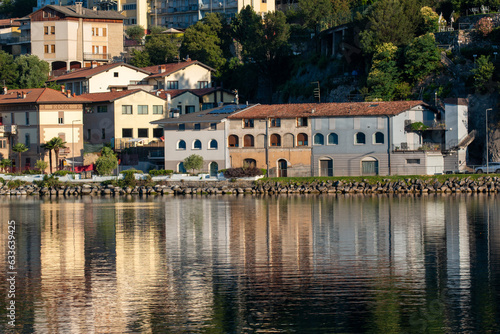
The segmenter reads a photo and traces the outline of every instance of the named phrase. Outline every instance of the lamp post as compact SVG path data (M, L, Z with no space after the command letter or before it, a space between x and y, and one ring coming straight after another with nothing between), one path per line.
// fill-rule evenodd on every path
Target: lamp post
M72 171L75 172L75 164L74 159L75 159L74 142L74 124L75 122L79 122L82 120L73 120L72 123Z
M489 156L488 139L488 111L492 111L492 108L488 108L487 110L486 108L486 117L485 122L486 126L485 131L486 129L486 173L489 174Z

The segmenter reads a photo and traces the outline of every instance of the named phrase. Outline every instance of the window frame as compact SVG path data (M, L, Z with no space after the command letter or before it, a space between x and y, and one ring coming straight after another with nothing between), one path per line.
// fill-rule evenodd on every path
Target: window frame
M132 115L133 113L133 106L131 105L122 105L122 115Z
M133 138L133 128L122 128L122 138ZM130 135L128 136L125 135L125 131L130 131Z
M147 105L138 105L137 108L137 114L140 115L148 115L149 111L149 106ZM145 109L145 113L144 111Z

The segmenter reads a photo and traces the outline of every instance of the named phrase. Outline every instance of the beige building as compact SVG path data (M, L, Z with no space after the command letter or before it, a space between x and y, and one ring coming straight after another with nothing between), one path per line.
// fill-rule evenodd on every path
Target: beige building
M151 66L142 68L142 69L153 73L145 79L149 84L154 86L154 89L174 90L185 89L200 89L212 87L211 73L216 70L196 60L187 60L187 61Z
M36 88L32 89L5 91L0 97L0 115L2 123L5 128L9 127L17 131L11 131L12 144L23 143L29 148L22 156L21 168L34 168L36 161L42 159L49 162L49 156L40 145L56 137L60 137L66 144L67 148L59 151L59 161L53 161L53 166L63 166L65 160L74 158L80 161L83 153L82 120L83 104L86 100L69 96L63 92L47 88ZM17 168L19 163L17 154L11 152L10 156Z
M270 176L284 177L289 176L311 176L311 150L310 139L311 133L310 118L311 114L309 110L291 108L287 105L258 105L235 114L228 117L229 121L229 135L227 140L232 167L253 166L259 168L267 169Z
M235 93L229 91L219 87L215 88L172 90L162 91L159 96L167 100L171 100L170 107L181 114L187 114L217 107L221 104L227 104L236 102Z
M157 125L150 124L150 122L160 120L165 118L167 107L167 102L161 98L140 89L125 91L118 91L103 93L84 94L80 96L92 102L85 107L84 122L84 140L92 144L109 143L114 144L114 148L119 150L127 147L144 145L154 141L161 141L163 136L163 128Z
M30 15L31 25L31 53L50 63L52 71L63 73L71 69L86 67L90 67L94 64L104 64L117 59L121 59L123 51L123 22L124 16L114 11L100 11L83 8L80 2L73 6L60 6L50 5L42 8Z

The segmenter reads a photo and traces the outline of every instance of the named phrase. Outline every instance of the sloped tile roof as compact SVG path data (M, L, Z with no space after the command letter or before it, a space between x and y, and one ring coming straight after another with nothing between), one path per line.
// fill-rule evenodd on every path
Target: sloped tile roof
M321 103L287 104L265 105L259 105L255 107L238 113L228 117L231 119L237 119L252 118L256 119L269 117L284 118L309 117L349 116L389 116L396 115L419 105L428 106L422 101L394 101L390 102L367 102L345 103Z
M444 103L454 105L463 105L468 106L468 99L462 98L446 98L445 100L444 98Z
M116 11L110 11L94 10L82 7L82 14L77 14L76 7L75 5L65 6L51 5L47 5L38 10L42 10L45 8L50 8L63 14L67 17L72 17L94 19L105 19L120 20L124 20L125 16ZM32 13L30 16L34 14Z
M60 91L55 90L48 88L34 88L32 89L24 89L10 90L5 94L0 94L0 104L6 105L9 104L18 104L35 103L39 104L60 103L88 103L88 100L79 96L75 97L69 97L65 94ZM27 94L25 98L19 98L18 93L22 95L23 93Z
M89 78L94 75L108 71L114 68L124 66L129 68L135 70L142 72L146 75L152 73L143 69L132 66L123 62L118 63L114 63L97 66L93 68L85 68L77 69L73 71L54 78L48 81L60 81L76 79Z
M194 60L188 60L188 61L172 63L165 64L145 67L141 68L152 73L148 78L154 78L166 76L178 71L189 66L197 64L198 65L206 68L211 71L215 71L214 69L198 61ZM164 72L160 72L162 68L164 68Z
M21 25L17 18L10 18L6 19L0 19L0 27L18 27Z
M225 90L220 87L210 87L212 88L192 89L183 89L171 90L161 91L160 96L165 99L167 98L166 94L169 94L173 98L187 92L189 92L199 97L212 93L215 91L225 91L229 93L231 92Z
M90 101L95 102L111 102L126 96L134 94L140 91L144 91L141 89L133 89L135 90L114 91L110 92L94 93L90 93L79 95L82 97Z

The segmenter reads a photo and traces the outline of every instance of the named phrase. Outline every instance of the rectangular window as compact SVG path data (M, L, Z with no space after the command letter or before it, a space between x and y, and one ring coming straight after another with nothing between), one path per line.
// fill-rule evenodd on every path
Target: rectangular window
M59 111L58 114L58 124L64 124L64 113L63 111Z
M153 114L163 114L163 106L161 105L153 105Z
M179 87L178 81L167 81L167 89L178 89Z
M194 126L194 130L200 130L201 128L201 124L199 123L195 123Z
M138 105L138 114L148 114L148 106L146 105Z
M243 127L246 128L253 128L254 126L254 120L252 119L244 119L243 122Z
M211 123L210 126L210 130L216 130L217 128L217 123Z
M50 45L50 48L51 52L50 53L54 54L56 52L55 49L55 45Z
M186 114L195 112L195 106L186 106L185 109Z
M49 28L51 27L45 26L44 29L44 35L49 35Z
M91 28L92 34L92 36L95 36L95 28L93 27Z
M48 45L44 45L44 53L47 54L48 54L50 50L50 46Z
M278 118L271 118L270 121L270 127L280 127L281 125L281 120Z
M107 35L107 28L102 28L102 36L106 37Z
M119 77L119 73L118 72L114 72L114 77L117 77L115 78Z
M29 134L25 134L25 145L29 150L31 142L30 140L30 136Z
M300 117L298 118L297 119L297 127L306 127L308 126L308 122L306 121L308 121L307 117Z
M153 136L154 138L158 138L163 137L163 128L154 128L153 131Z
M26 111L25 116L26 125L30 125L29 112L27 112Z
M87 140L89 140L90 142L91 136L91 129L87 129Z
M198 88L201 89L205 88L209 88L209 84L208 81L198 81Z
M182 124L178 124L178 131L185 131L185 125L183 122Z
M133 129L129 128L123 128L122 131L122 138L132 138L133 134Z
M138 131L138 137L141 138L148 138L148 129L146 128L139 128Z
M105 139L105 128L102 128L101 139Z
M55 35L55 26L51 26L50 29L50 33L51 35Z
M122 108L122 114L130 114L131 116L132 112L132 106L130 105L123 105Z
M107 106L97 106L97 113L106 113L107 111Z
M420 159L406 159L406 163L409 164L420 164Z

